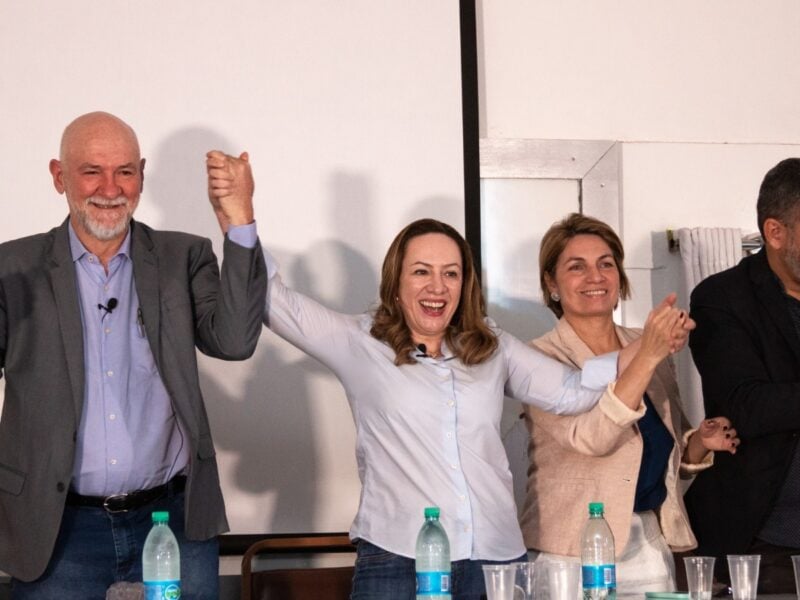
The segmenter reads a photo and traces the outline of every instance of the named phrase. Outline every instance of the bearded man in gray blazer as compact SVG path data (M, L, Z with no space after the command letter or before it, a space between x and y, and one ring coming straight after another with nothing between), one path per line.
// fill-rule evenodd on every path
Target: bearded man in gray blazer
M142 581L141 552L154 510L169 510L171 526L181 546L183 596L193 598L218 597L218 551L216 535L228 530L212 439L200 389L195 348L208 355L228 360L243 360L253 353L260 333L266 287L265 265L255 229L252 204L224 198L214 208L226 231L221 275L209 240L184 233L156 231L132 219L142 189L144 164L134 130L118 118L106 113L90 113L77 118L64 131L58 160L51 160L50 170L56 190L66 195L70 216L52 231L0 244L0 367L5 377L5 397L0 429L0 569L12 575L12 598L104 599L106 589L116 581Z

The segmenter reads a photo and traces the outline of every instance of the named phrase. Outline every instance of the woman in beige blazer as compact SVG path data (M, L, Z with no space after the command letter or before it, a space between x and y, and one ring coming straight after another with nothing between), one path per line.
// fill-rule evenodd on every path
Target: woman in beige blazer
M683 503L679 479L712 465L713 449L734 452L739 441L729 421L723 417L705 420L696 431L690 428L680 405L677 383L670 359L657 366L643 397L632 407L608 392L589 413L561 418L526 406L525 417L530 435L527 493L521 521L526 547L539 553L537 560L568 557L579 561L581 532L588 515L588 502L604 502L606 518L616 539L618 597L675 589L673 551L686 551L696 546ZM540 277L545 302L560 319L554 329L531 344L564 363L580 368L587 358L624 347L641 335L641 331L619 326L613 322L613 311L620 299L629 297L629 285L623 269L623 249L619 238L609 226L590 217L574 213L547 230L540 249Z

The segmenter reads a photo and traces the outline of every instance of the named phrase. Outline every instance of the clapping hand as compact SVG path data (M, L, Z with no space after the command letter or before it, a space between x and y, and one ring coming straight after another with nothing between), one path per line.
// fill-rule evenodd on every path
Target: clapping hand
M696 325L695 321L691 318L685 310L680 310L678 319L673 328L672 333L672 341L670 351L671 353L675 353L684 348L688 340L689 334L691 330L695 329Z

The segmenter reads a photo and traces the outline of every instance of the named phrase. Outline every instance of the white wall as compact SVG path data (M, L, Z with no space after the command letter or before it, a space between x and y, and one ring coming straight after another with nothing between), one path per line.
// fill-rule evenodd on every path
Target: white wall
M56 154L62 128L77 115L100 108L120 115L137 130L147 163L144 193L137 217L158 228L181 229L210 236L219 251L221 239L205 198L204 153L213 147L233 152L249 149L257 180L256 212L261 240L279 257L287 282L340 310L360 313L376 298L380 261L394 234L410 220L423 216L442 218L463 230L463 185L458 2L348 0L344 2L255 0L216 2L205 0L114 2L83 0L65 3L35 0L4 3L0 31L0 178L4 183L4 217L0 222L0 241L58 226L66 214L66 201L55 193L46 167ZM232 529L241 533L347 530L355 511L359 489L354 457L354 427L340 386L327 370L265 331L255 356L244 364L201 360L201 376L214 432Z
M799 77L796 67L797 43L794 33L800 23L800 6L793 0L777 0L767 3L750 0L665 1L649 0L561 0L482 0L478 2L484 50L484 132L490 137L749 143L797 143L800 138L800 115L796 109Z
M740 227L745 233L756 231L755 204L758 187L765 172L782 158L800 155L800 73L796 64L800 4L791 0L764 3L751 0L674 1L609 0L548 2L544 0L478 0L482 136L490 138L600 139L621 141L620 208L621 235L626 246L626 265L635 293L623 310L625 325L641 325L653 303L659 301L668 290L678 289L682 304L689 305L686 290L680 289L679 256L667 252L666 229L683 227L712 226ZM689 360L688 350L679 359Z

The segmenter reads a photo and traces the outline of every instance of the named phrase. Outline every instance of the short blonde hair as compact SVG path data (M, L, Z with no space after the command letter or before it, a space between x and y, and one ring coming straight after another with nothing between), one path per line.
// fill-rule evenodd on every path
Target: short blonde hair
M542 291L544 303L560 318L564 315L560 302L553 299L546 281L546 275L554 281L557 262L566 246L571 239L578 235L596 235L606 242L610 248L619 273L620 285L620 299L627 299L630 295L630 284L623 268L624 252L621 240L609 225L595 218L577 213L571 213L567 217L551 226L542 238L539 255L539 264L540 284Z

